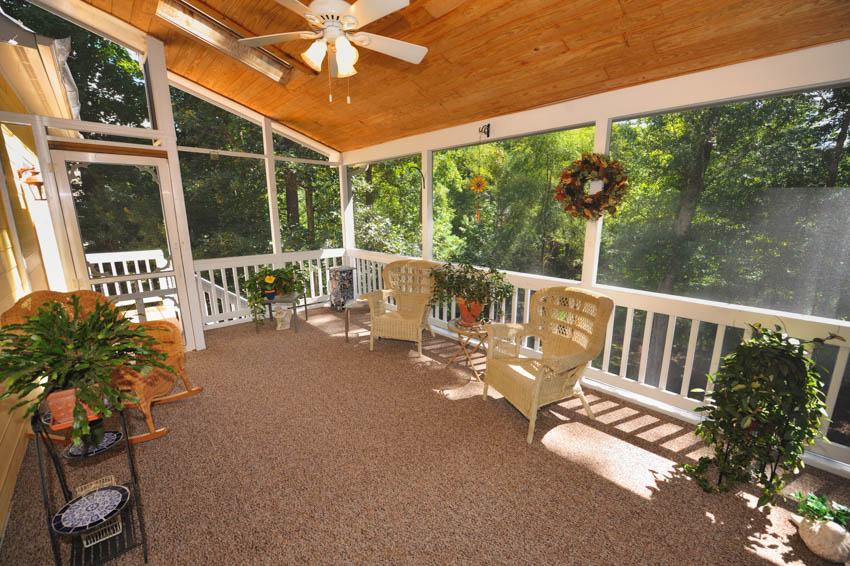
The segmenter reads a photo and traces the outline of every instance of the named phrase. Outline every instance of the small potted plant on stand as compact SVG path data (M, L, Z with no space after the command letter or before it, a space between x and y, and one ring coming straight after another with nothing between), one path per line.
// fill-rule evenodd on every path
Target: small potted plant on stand
M457 300L461 318L460 325L470 327L480 324L491 302L495 302L496 308L501 309L501 301L511 296L514 287L505 280L504 274L492 268L486 269L478 269L467 263L457 265L450 263L432 269L432 275L434 283L433 288L432 305L441 302L450 303L453 299Z
M798 504L798 512L803 519L793 518L801 538L812 552L820 557L833 562L844 563L850 558L850 535L845 528L850 518L850 508L827 500L826 496L819 496L810 493L806 498L799 490L792 497Z
M267 266L262 266L254 273L244 278L242 287L245 293L254 321L262 324L266 306L266 300L274 300L277 295L303 294L306 287L306 279L301 269L297 265L293 264L283 268L274 268Z
M78 296L72 296L66 305L55 302L45 304L27 322L7 325L0 330L0 379L7 387L0 400L16 395L19 401L11 410L27 406L25 417L31 416L47 399L52 415L53 426L58 427L70 420L71 438L76 446L83 442L97 445L100 440L90 424L91 420L110 416L113 409L121 409L123 401L137 401L137 399L119 390L112 378L113 372L124 365L144 374L148 374L154 366L174 371L162 362L166 355L153 349L156 339L146 334L144 328L136 327L106 300L99 302L91 312L83 315Z

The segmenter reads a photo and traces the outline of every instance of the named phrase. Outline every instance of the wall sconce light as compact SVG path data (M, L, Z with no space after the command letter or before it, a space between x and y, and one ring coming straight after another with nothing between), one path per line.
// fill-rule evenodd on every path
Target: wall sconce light
M41 201L45 201L47 199L43 192L43 182L40 177L40 174L35 167L31 167L27 168L22 168L17 170L18 177L22 178L25 172L33 172L22 182L30 187L34 200Z

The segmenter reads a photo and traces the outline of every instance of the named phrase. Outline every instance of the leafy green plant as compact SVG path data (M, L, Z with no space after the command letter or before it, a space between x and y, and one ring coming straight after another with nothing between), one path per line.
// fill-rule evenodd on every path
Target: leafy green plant
M243 289L247 297L254 321L262 323L265 310L264 295L267 291L274 291L279 294L286 294L295 293L299 295L305 292L307 281L306 276L297 264L293 264L283 268L272 268L268 266L261 266L255 273L243 278Z
M850 519L850 509L846 506L839 504L834 501L830 503L825 496L820 496L810 493L804 497L801 491L797 491L790 498L798 502L798 513L804 517L814 521L832 521L845 527Z
M146 376L154 366L173 372L172 368L162 363L167 355L154 349L157 340L147 334L142 327L136 327L107 301L99 302L92 312L83 315L78 296L72 296L66 306L56 302L46 303L25 323L11 324L0 329L0 374L7 387L0 400L15 395L19 400L10 411L26 406L25 418L34 413L50 393L55 391L73 388L78 389L73 414L72 439L77 445L91 433L83 402L96 414L106 417L112 415L112 408L121 408L123 401L137 401L137 399L119 390L112 380L112 373L121 366L128 366Z
M820 431L822 421L827 415L822 390L823 385L813 362L809 359L807 347L819 345L836 336L804 342L791 338L778 327L771 330L755 324L752 338L739 344L733 352L725 357L720 370L709 378L714 384L714 390L705 394L712 402L695 410L705 414L705 420L696 427L696 434L702 437L707 445L714 445L714 457L701 457L696 466L685 466L705 491L727 491L737 483L754 480L764 489L757 505L772 504L786 482L786 478L804 466L802 459L804 446L823 436ZM713 487L705 475L711 465L718 471L717 483Z
M497 312L501 307L501 301L511 296L514 286L506 281L504 274L491 267L487 269L478 269L467 263L456 264L448 263L435 268L431 271L434 283L431 303L450 302L457 298L463 299L468 303L477 302L485 307L482 312L488 312L490 302L495 301Z

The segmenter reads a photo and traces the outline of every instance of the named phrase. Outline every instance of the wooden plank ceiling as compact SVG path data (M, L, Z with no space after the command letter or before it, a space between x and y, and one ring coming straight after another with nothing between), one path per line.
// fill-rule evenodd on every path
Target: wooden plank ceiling
M619 88L850 38L850 2L841 0L411 0L410 6L365 26L363 30L427 46L430 50L421 64L414 65L359 47L358 74L350 79L334 79L329 86L326 63L320 76L301 65L299 55L311 42L302 40L270 46L270 51L296 65L286 84L277 83L213 48L180 31L155 16L157 0L85 0L165 42L168 69L285 124L337 150L346 151L416 134ZM304 19L271 0L187 0L239 33L247 36L309 29ZM328 103L329 87L334 92L334 103ZM349 90L352 101L349 106L344 99Z

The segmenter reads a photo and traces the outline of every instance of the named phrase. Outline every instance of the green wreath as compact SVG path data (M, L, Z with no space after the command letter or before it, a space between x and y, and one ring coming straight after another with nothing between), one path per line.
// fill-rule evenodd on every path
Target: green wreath
M612 215L616 213L618 204L622 201L628 189L627 177L620 163L612 160L607 154L583 154L580 160L574 161L562 174L555 196L556 200L564 202L564 210L575 217L598 220L606 211ZM592 194L586 191L587 183L596 180L604 181L602 191Z

